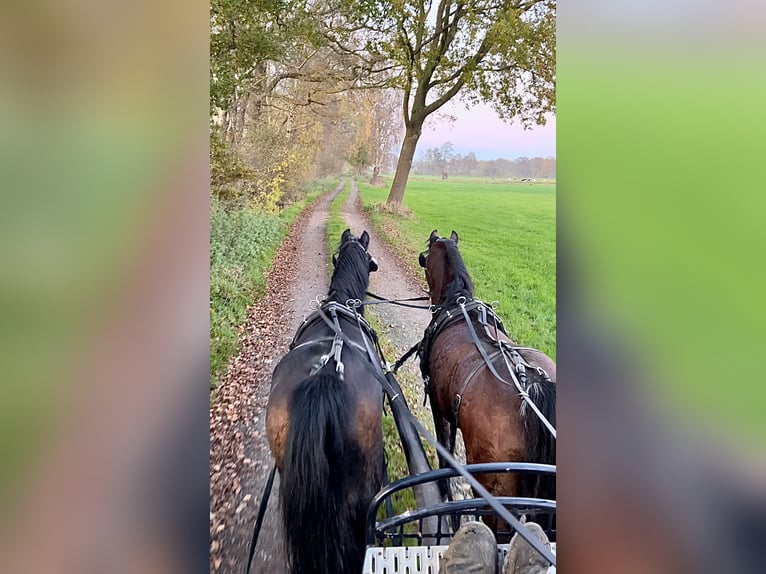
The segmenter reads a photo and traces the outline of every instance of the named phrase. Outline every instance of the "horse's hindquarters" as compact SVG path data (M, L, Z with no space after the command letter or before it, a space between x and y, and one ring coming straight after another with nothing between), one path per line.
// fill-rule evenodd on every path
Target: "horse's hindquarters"
M367 508L382 482L383 458L380 412L359 402L358 394L350 383L331 372L317 374L299 383L286 401L276 400L270 405L269 420L277 438L287 419L280 476L281 482L280 493L288 561L293 572L332 573L355 573L361 570L364 552L364 520ZM276 440L275 457L280 449ZM286 415L281 411L284 404Z

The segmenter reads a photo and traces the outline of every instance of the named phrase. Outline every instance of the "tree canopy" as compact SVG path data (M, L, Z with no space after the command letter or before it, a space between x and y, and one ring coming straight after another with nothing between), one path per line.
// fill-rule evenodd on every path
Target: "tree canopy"
M489 102L500 116L528 127L544 123L546 114L555 113L555 0L273 0L211 0L211 138L216 140L219 162L233 177L250 179L248 197L265 196L274 204L290 174L327 173L347 162L360 172L373 168L373 182L382 166L387 165L393 143L402 143L388 202L401 203L418 142L426 119L456 97L467 103ZM230 177L219 178L231 188ZM398 109L399 121L391 116ZM333 146L322 145L332 138Z
M355 57L358 83L369 87L384 86L401 88L404 94L402 111L406 132L389 199L393 204L401 202L417 144L425 119L459 94L469 102L485 101L493 105L500 117L520 121L525 127L545 123L545 114L555 113L555 0L442 0L436 3L431 0L358 1L354 0L336 0L332 9L325 12L320 28L330 47L337 53Z

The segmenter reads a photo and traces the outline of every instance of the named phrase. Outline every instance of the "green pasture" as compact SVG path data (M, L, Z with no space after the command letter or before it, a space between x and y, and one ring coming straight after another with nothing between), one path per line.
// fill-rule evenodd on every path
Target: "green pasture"
M451 178L445 182L435 177L413 177L408 184L403 205L413 212L407 216L393 215L377 207L387 198L388 188L374 188L359 182L361 199L375 226L391 243L421 277L422 271L417 264L418 253L426 248L427 239L433 229L438 229L440 235L447 237L454 228L460 236L459 247L475 285L475 296L487 302L498 301L498 312L512 338L519 343L537 348L556 359L556 185L551 183L532 184L474 178Z

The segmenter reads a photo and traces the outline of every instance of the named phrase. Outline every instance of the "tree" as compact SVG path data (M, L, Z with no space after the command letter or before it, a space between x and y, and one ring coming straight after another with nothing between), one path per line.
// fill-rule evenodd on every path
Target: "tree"
M417 145L425 120L458 94L471 103L482 101L491 102L501 117L519 120L525 127L545 123L545 114L555 112L555 0L442 0L436 5L430 0L370 0L363 2L352 0L337 0L338 4L325 14L325 37L338 54L352 55L358 59L359 85L397 87L404 91L402 113L406 130L387 203L401 204Z
M451 142L447 141L441 147L439 151L442 159L442 163L441 174L443 180L446 180L448 176L448 167L456 158L454 150L454 146Z
M401 131L401 120L395 113L398 102L397 94L389 90L371 90L366 93L367 115L370 128L368 138L373 171L369 184L376 185L383 182L379 175L382 166L389 164L391 156L392 147Z

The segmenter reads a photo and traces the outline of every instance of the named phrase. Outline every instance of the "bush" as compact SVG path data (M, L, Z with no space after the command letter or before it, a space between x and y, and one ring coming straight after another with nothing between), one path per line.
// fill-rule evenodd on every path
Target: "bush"
M228 209L217 198L212 198L210 216L210 351L211 388L214 388L230 356L236 352L238 341L237 327L245 321L248 306L253 300L261 295L264 287L264 275L274 251L284 235L286 224L280 217L251 207Z

